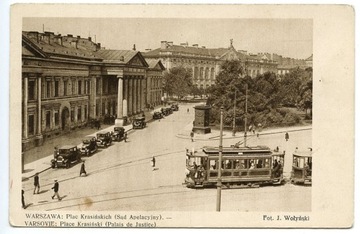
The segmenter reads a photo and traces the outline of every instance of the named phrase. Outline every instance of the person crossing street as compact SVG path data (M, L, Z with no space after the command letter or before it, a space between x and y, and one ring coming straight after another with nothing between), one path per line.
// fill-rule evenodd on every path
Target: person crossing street
M59 190L59 184L56 179L55 181L54 179L54 183L55 182L53 187L52 188L54 191L54 195L52 197L53 200L56 195L58 199L60 202L62 199L59 194L58 192Z

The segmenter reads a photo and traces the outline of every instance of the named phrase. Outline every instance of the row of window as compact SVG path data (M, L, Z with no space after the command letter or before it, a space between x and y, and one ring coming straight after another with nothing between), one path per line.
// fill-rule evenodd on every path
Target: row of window
M42 89L41 98L50 98L64 96L81 95L85 95L90 94L90 80L51 80L46 79L42 85ZM34 79L28 79L28 100L36 100L39 94L37 88L37 83L40 80Z

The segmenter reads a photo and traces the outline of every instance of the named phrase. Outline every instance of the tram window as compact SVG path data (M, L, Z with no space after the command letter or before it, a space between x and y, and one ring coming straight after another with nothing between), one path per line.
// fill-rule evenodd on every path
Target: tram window
M210 169L215 170L217 169L217 165L216 167L217 164L217 161L215 160L210 160Z
M312 169L312 158L308 158L308 161L309 169Z
M254 160L250 160L249 164L250 168L250 169L254 169L255 168L255 164Z
M201 162L201 158L199 157L189 157L188 164L188 166L200 166Z
M241 161L240 159L240 169L246 169L247 167L247 160L242 159Z
M262 159L258 159L256 164L256 168L263 168L264 167L263 162L263 160Z
M225 160L225 168L227 169L231 169L232 167L232 161L230 160Z
M304 162L305 162L304 158L299 158L299 166L297 167L304 168Z
M231 168L235 169L239 169L240 167L239 160L235 160L237 161L233 161L233 167Z
M264 167L266 168L270 168L270 161L267 157L267 159L265 159L265 162Z

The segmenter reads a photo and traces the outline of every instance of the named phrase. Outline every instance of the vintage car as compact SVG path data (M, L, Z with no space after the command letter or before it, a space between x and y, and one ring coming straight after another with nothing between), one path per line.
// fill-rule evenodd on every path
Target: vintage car
M81 155L79 150L76 145L66 145L59 147L54 154L54 159L51 160L51 167L54 168L58 168L62 167L69 168L73 164L75 164L81 161Z
M85 155L88 156L96 152L98 148L97 143L95 137L85 137L87 138L83 139L81 149L80 147L80 151L81 155Z
M112 140L115 141L121 141L124 137L125 133L125 129L122 127L114 127L114 132L112 134Z
M110 132L101 132L96 134L97 146L100 147L106 148L106 147L110 146L112 142L112 138Z
M153 119L159 119L163 118L163 116L162 112L159 111L155 111L153 114Z
M136 117L133 121L133 129L141 129L146 127L145 117Z
M173 113L173 110L171 106L170 107L166 107L166 109L170 115L171 114Z
M179 109L179 108L178 104L175 103L171 105L171 109L174 111L178 111Z

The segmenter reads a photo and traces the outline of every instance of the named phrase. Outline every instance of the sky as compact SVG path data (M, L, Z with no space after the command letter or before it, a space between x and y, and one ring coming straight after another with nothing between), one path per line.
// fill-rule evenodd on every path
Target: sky
M290 57L300 59L307 59L313 52L313 23L311 19L207 19L145 18L23 18L23 31L50 31L55 33L64 35L69 34L78 35L85 38L91 36L93 41L100 43L104 47L108 49L132 49L135 43L137 50L142 51L159 48L161 41L173 41L175 45L187 42L191 45L196 44L210 48L224 48L230 46L230 39L233 39L233 46L238 50L245 50L251 53L276 53L285 57Z

